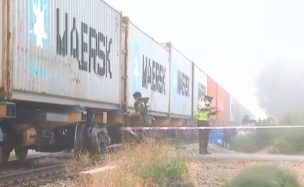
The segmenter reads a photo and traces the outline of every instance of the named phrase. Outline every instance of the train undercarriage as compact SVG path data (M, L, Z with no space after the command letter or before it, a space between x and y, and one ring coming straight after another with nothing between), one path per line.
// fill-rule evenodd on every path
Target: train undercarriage
M127 123L124 116L121 111L113 110L85 109L79 106L72 106L54 105L41 103L25 102L13 102L0 104L0 157L1 163L7 162L10 156L11 152L14 152L17 159L22 160L26 159L29 148L41 152L57 152L65 150L74 150L75 155L84 152L88 152L100 154L107 152L108 148L116 144L120 144L125 140L137 136L129 132L122 132L122 126ZM169 120L165 118L154 119L153 124L164 125L162 124L186 125L187 120L173 119Z
M1 163L7 162L12 151L14 151L17 159L22 160L26 159L29 148L41 152L55 152L74 149L74 153L78 154L86 151L94 153L106 153L107 147L114 143L121 143L122 139L121 134L121 124L108 125L110 124L107 117L110 112L89 109L85 110L80 107L69 107L54 105L55 106L30 103L11 103L11 106L4 104L3 107L7 112L10 107L11 113L3 115L0 124L0 157Z

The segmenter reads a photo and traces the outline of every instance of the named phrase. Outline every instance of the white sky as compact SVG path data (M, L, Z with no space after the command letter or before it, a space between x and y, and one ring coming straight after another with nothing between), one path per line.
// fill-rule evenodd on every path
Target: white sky
M304 60L304 0L110 0L105 0L116 9L122 11L124 16L128 16L134 23L151 36L160 42L172 42L174 46L195 62L239 100L257 115L261 116L263 113L257 104L255 93L255 81L258 74L263 67L269 63L282 59L292 63L292 60Z

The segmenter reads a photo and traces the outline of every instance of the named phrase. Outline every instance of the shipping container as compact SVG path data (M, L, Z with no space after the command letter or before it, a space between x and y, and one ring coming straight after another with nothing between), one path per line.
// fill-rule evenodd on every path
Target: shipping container
M7 95L4 99L30 101L59 104L80 105L88 107L99 107L111 109L119 108L120 102L120 94L121 72L120 68L121 36L121 14L104 2L100 0L89 0L85 1L81 0L21 0L13 0L9 1L2 1L8 5L3 7L9 7L9 14L5 15L8 21L10 34L9 47L9 57L3 61L9 61L8 68L1 63L2 71L9 75L8 80L2 89L6 91L1 95ZM2 27L1 32L7 29Z
M217 114L217 118L216 118L218 122L220 122L221 125L228 125L230 120L230 96L229 94L221 85L217 84L218 88L217 89L217 108L219 112Z
M191 117L192 113L192 62L183 55L170 44L166 44L169 48L170 54L170 106L170 117Z
M255 119L255 117L251 111L249 111L247 107L246 107L238 101L238 100L231 96L230 99L230 120L233 124L237 125L241 125L243 124L243 120L245 116L248 116L250 120L251 119Z
M241 107L240 103L232 96L230 96L230 121L234 124L236 125L240 125L241 119L242 121Z
M156 115L167 115L169 111L169 54L169 50L164 47L149 36L141 30L126 18L125 17L124 22L126 26L127 40L127 53L128 51L127 60L128 78L127 89L128 105L131 109L134 105L133 93L140 91L143 97L149 97L149 113Z
M230 96L228 92L220 85L213 79L209 76L208 75L207 86L207 92L209 96L213 97L213 101L212 102L211 107L215 107L219 112L215 115L211 117L212 120L219 124L227 124L230 120Z
M217 82L214 80L209 76L207 76L207 95L212 97L213 99L211 105L211 107L217 107L217 91L218 85L217 87Z
M192 112L193 117L196 116L199 103L202 101L203 101L204 97L207 93L207 74L194 64L193 65L193 110L193 114Z

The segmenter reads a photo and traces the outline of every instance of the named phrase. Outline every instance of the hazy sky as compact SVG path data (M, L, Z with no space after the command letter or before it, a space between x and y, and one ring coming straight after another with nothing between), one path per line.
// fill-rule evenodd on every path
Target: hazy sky
M262 114L257 104L255 93L256 92L255 83L256 78L263 67L268 64L279 60L291 63L295 60L304 62L304 0L110 0L106 1L115 8L123 12L123 15L127 16L138 26L159 42L172 42L174 46L195 62L244 104L248 106L252 111L258 115Z

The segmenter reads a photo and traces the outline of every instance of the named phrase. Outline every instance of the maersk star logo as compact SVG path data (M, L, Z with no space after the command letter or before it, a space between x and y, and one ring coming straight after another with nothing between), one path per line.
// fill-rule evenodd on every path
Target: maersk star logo
M135 63L134 66L134 70L133 74L136 80L136 82L139 82L139 78L140 74L139 69L139 56L138 56L134 59Z
M132 89L133 92L139 91L140 79L140 53L141 55L140 48L140 44L136 42L135 42L133 46L133 53L132 57L133 61L133 68L132 72L133 76Z
M48 4L48 0L30 0L29 6L30 12L29 18L30 22L30 39L31 43L41 48L48 47L48 43L49 37L48 35L49 31L49 12L48 8L49 8Z

